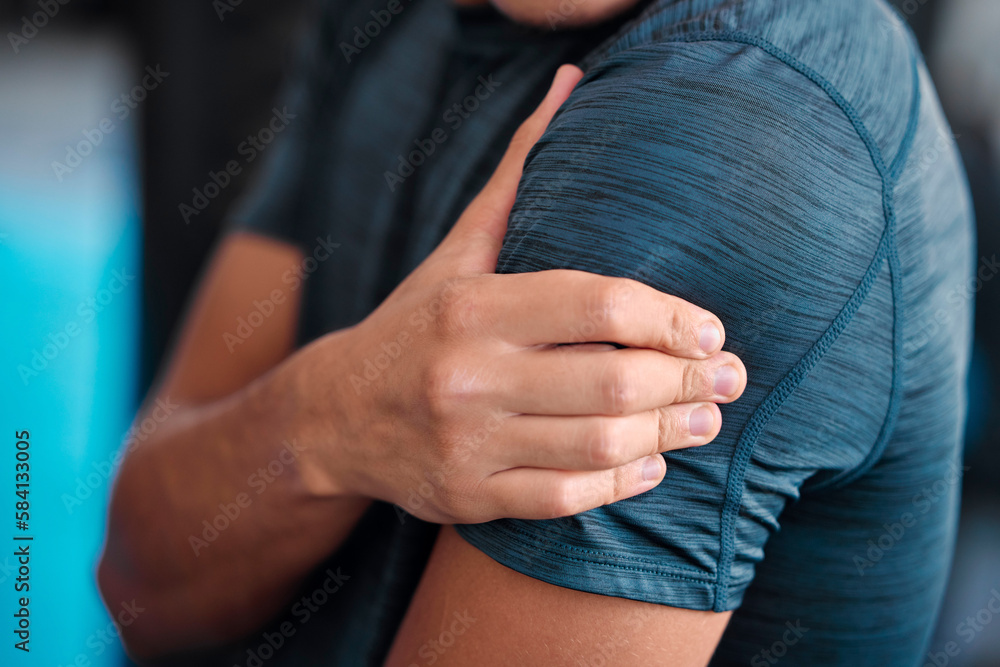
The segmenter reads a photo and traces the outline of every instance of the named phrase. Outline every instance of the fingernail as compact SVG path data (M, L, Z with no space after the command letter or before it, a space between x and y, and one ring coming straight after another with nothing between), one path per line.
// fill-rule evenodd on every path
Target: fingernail
M689 429L691 434L695 436L702 436L710 433L714 425L714 414L708 407L699 407L690 413L689 418Z
M713 388L716 394L723 396L729 396L735 393L738 387L739 377L735 369L727 365L717 369L714 379Z
M708 323L701 328L699 340L699 347L706 353L711 354L717 350L721 341L721 333L716 325Z
M661 473L661 467L658 455L647 457L643 463L642 472L643 481L651 481L659 478Z

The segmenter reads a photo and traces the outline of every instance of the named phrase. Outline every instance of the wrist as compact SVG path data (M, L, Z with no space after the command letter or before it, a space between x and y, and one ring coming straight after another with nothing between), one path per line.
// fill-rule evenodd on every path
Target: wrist
M339 379L345 372L343 361L348 353L349 328L322 337L298 351L277 369L262 398L277 414L278 440L285 451L295 451L297 476L302 494L311 499L331 499L361 496L350 482L357 477L352 468L352 458L346 445L350 441L348 417L356 408L342 389Z

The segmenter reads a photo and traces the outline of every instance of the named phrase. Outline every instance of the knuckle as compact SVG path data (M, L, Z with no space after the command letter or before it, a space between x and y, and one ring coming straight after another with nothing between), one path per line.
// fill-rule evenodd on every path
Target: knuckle
M600 289L593 305L593 315L610 341L615 341L623 337L631 326L628 320L630 306L634 299L632 290L625 288L616 281Z
M691 325L687 316L683 309L675 306L670 308L668 318L669 324L663 334L663 342L666 348L672 350L680 350L691 347L690 343L694 338L691 332Z
M597 288L589 293L585 302L587 320L592 322L599 327L601 331L610 331L615 325L615 320L618 316L619 304L619 295L612 282L608 281L602 281Z
M614 502L621 497L617 495L618 489L617 479L621 473L621 468L616 468L589 475L586 479L578 493L587 509L603 506Z
M614 469L605 502L606 504L620 500L630 496L634 487L633 480L628 471L622 468Z
M546 495L542 503L542 511L547 518L555 518L572 515L578 511L577 504L577 490L572 481L567 479L556 482Z
M440 361L430 365L426 369L423 383L426 403L431 416L437 418L443 418L448 414L450 406L452 375L452 369L445 362Z
M595 425L589 448L589 462L596 468L607 468L618 464L622 455L622 444L623 440L620 426L615 419L599 419Z
M616 415L626 414L632 412L639 399L639 385L637 375L628 363L620 361L613 361L609 363L603 379L601 388L604 404L609 412Z
M681 382L677 398L677 402L696 397L710 395L711 383L707 365L700 362L691 361L682 363L681 374Z
M677 410L663 409L657 410L658 418L658 426L657 451L663 451L670 448L675 443L684 439L689 430L686 421L686 414Z
M611 477L611 482L608 492L609 497L605 498L605 503L612 503L623 498L627 495L626 491L630 488L629 479L627 473L620 468L615 470Z
M440 421L444 421L451 417L457 407L467 402L475 392L475 385L469 374L467 367L457 360L449 357L444 357L436 362L429 365L425 373L424 383L427 408L432 418Z
M439 496L440 500L439 507L443 512L456 519L456 522L475 522L485 516L489 508L489 503L481 479L474 475L466 473L462 473L456 469L452 469L445 474L438 475Z

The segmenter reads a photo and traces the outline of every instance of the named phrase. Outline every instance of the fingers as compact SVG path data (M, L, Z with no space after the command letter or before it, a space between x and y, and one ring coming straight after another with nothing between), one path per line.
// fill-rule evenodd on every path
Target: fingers
M699 359L707 358L722 349L725 337L724 326L715 315L680 298L666 294L636 281L568 270L552 270L532 273L484 276L481 301L491 305L499 334L511 343L525 345L552 343L612 342L629 347L657 349L678 356Z
M519 415L506 420L502 433L502 446L497 447L500 462L511 467L528 467L564 470L604 470L618 467L653 454L707 444L716 437L721 427L721 414L717 405L710 403L693 403L670 406L623 417L589 416L580 417Z
M504 220L513 205L524 162L530 150L542 135L558 109L567 98L583 75L580 69L572 65L563 65L558 69L547 95L533 113L520 126L513 137L501 161L481 195L489 206L503 213Z
M536 468L518 468L497 473L484 480L482 490L496 510L496 516L532 520L540 520L572 515L646 492L661 482L666 471L666 464L661 454L655 454L613 469L593 472L548 470Z
M746 370L741 361L731 353L721 352L707 360L683 359L652 350L624 349L570 352L571 348L558 347L530 350L509 356L504 362L504 371L496 374L498 385L497 400L503 409L516 413L543 415L627 415L676 404L706 401L726 403L740 397L746 385Z
M571 65L563 65L559 69L546 96L536 109L517 130L497 168L488 183L463 213L438 249L453 272L460 275L493 273L506 229L508 216L513 205L525 158L532 147L541 136L555 113L583 75L580 69Z

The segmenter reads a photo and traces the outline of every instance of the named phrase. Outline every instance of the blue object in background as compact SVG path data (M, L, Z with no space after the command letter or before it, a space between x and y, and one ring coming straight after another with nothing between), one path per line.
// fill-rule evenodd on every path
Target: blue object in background
M117 633L99 598L93 573L100 551L110 486L117 463L116 455L136 406L139 322L141 233L136 111L114 102L135 87L128 53L106 34L86 38L57 35L52 27L16 53L0 55L0 284L4 287L0 339L0 569L0 665L120 665L124 660ZM30 522L26 532L15 528L15 432L30 432ZM30 535L30 593L15 592L17 569L14 535ZM14 649L18 597L29 597L30 653Z

